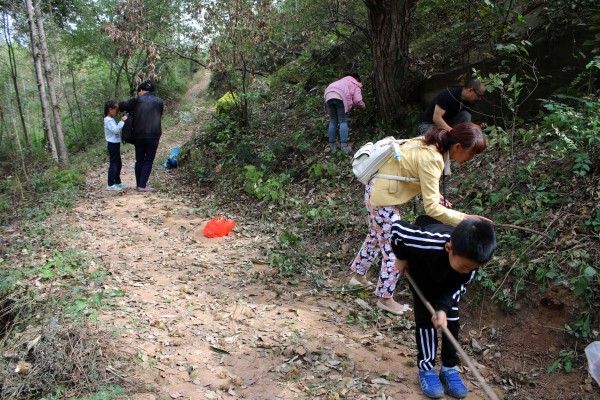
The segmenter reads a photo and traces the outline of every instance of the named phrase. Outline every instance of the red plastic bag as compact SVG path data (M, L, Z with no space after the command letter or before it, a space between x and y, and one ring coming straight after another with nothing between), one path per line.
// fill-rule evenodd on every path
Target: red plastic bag
M231 219L227 219L222 216L214 216L206 225L204 229L204 236L210 238L226 236L236 225L235 221Z

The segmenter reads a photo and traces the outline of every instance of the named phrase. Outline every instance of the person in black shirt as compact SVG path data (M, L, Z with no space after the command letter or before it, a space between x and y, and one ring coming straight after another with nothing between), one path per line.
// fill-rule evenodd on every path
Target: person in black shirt
M119 102L119 111L127 111L131 113L136 160L135 163L135 174L137 190L141 192L145 192L154 191L155 189L147 185L162 132L161 121L164 108L163 100L154 94L155 88L153 83L149 81L145 81L140 84L137 89L137 97L131 99L126 101Z
M477 102L481 100L485 93L485 85L476 79L472 79L467 84L462 87L457 87L447 88L441 91L429 104L427 108L421 117L418 131L419 135L423 135L431 129L434 125L441 128L451 131L451 128L462 122L471 122L471 112Z
M456 228L436 222L422 227L403 221L398 221L393 224L391 241L396 260L396 266L402 274L408 269L411 276L428 301L437 312L432 317L412 287L414 301L415 331L418 352L417 361L419 380L424 394L431 398L444 397L443 381L448 390L448 394L456 398L464 398L469 390L462 381L459 372L455 367L460 361L455 348L446 337L442 336L441 356L442 366L438 375L434 369L437 350L437 330L445 325L457 340L460 331L458 304L467 287L476 276L477 269L492 258L496 245L495 233L491 223L479 220L463 220Z

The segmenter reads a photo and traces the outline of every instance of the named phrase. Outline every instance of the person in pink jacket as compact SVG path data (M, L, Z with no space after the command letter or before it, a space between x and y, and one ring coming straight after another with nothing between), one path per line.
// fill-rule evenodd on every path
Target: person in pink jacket
M362 92L361 94L362 85L360 77L357 73L353 73L335 82L331 83L324 92L324 101L330 118L328 130L329 146L332 151L336 149L336 129L339 124L340 136L340 142L342 150L348 155L352 150L348 142L349 138L348 131L348 113L354 104L365 110L366 106L362 99Z

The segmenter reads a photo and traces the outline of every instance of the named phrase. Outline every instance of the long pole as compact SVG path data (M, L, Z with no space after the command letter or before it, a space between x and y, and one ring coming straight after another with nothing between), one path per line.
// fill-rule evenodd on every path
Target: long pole
M446 326L442 326L443 333L446 337L456 349L464 362L469 366L470 370L481 385L489 399L494 400L499 400L498 397L488 384L487 384L475 365L465 352ZM404 275L408 279L414 290L430 313L434 315L436 311L427 300L414 281L408 271L405 271Z

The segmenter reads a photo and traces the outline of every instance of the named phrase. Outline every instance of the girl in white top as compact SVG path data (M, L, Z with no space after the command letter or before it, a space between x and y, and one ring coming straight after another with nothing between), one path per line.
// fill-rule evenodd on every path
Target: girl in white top
M108 183L107 190L118 191L129 188L128 186L121 183L120 173L122 166L122 162L120 154L121 132L127 116L123 115L119 124L114 120L118 112L118 101L110 100L105 103L104 112L104 126L105 136L107 143L107 148L109 156Z

